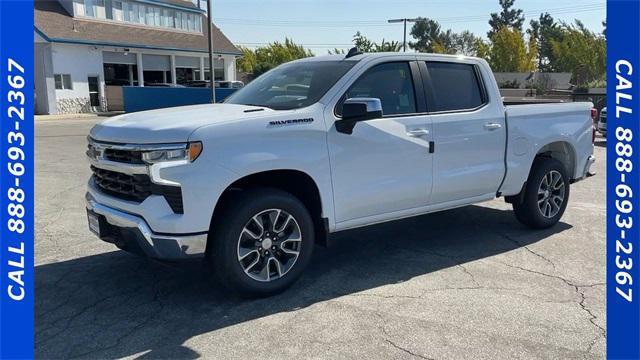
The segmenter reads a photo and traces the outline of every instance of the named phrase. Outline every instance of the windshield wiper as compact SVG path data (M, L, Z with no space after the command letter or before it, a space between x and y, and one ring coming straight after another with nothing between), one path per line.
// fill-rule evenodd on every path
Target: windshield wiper
M274 109L268 106L259 104L242 104L248 106L252 106L266 108L273 110L274 110Z

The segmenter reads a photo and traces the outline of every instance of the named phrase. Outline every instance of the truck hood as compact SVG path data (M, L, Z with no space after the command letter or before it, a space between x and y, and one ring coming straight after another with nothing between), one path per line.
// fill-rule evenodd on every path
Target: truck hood
M93 127L90 132L90 136L95 140L108 142L141 144L162 143L185 142L196 129L203 126L232 121L239 121L273 114L274 110L252 106L229 104L206 104L162 109L125 114L110 118Z

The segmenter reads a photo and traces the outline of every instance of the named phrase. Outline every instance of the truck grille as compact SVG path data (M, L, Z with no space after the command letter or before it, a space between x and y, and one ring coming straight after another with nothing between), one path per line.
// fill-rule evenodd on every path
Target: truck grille
M113 171L98 168L92 165L91 168L96 186L104 193L117 198L139 203L143 201L150 195L160 195L164 197L174 213L180 214L184 213L182 194L180 187L159 185L152 183L148 175L129 175Z
M142 156L142 152L129 150L114 149L106 148L103 153L104 158L111 161L127 163L132 164L143 164Z
M93 172L96 185L104 192L110 195L126 200L138 202L141 202L152 194L151 189L151 183L149 177L146 175L128 175L91 166Z

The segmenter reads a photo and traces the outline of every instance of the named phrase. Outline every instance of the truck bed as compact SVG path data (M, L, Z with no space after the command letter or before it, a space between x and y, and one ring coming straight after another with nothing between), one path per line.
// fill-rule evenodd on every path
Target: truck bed
M580 177L592 151L592 128L591 109L593 104L589 102L572 102L570 103L556 103L505 105L505 111L507 122L507 144L506 161L508 170L501 191L505 195L519 194L523 182L527 179L533 160L539 152L553 151L569 147L568 153L573 154L569 162L573 165L568 169L571 180Z

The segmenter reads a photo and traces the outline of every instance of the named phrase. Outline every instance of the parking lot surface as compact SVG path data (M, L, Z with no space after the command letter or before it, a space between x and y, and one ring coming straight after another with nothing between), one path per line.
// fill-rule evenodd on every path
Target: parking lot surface
M163 264L129 255L94 237L88 229L84 205L84 191L90 172L84 155L87 133L97 119L38 121L36 125L36 247L35 355L39 358L245 358L490 359L566 359L605 358L605 148L601 138L595 148L597 176L571 186L570 202L561 223L546 231L532 231L519 224L503 199L336 235L330 248L316 247L312 263L303 276L288 292L270 298L249 301L235 298L211 282L201 263Z

